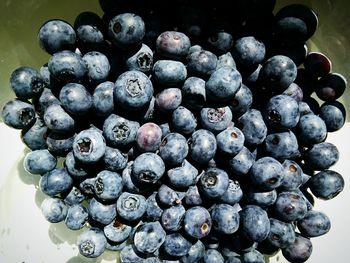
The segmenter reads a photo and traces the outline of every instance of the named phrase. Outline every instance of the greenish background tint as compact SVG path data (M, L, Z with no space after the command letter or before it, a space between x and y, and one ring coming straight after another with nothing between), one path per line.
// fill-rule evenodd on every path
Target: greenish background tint
M30 66L39 69L42 65L48 61L49 57L38 45L37 36L38 29L47 20L55 18L63 19L73 24L76 15L83 11L93 11L102 16L102 12L96 0L0 0L0 108L9 99L14 96L9 86L9 78L12 71L20 66ZM297 0L291 1L281 0L277 0L277 6L275 10L290 3L304 3L310 6L318 13L320 22L319 27L312 39L308 44L311 50L316 51L321 51L331 58L333 65L333 71L341 73L350 81L350 58L349 54L350 50L350 1L346 0L311 0L305 1ZM348 89L342 100L348 110L350 105L350 93Z

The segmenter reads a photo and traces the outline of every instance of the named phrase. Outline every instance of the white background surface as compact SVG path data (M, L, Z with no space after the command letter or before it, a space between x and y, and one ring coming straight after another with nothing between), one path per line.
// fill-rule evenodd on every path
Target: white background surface
M0 263L52 263L105 262L117 262L115 252L109 252L96 259L86 259L80 256L75 243L78 232L68 230L63 223L51 224L44 219L39 208L42 201L45 197L38 188L38 176L28 174L22 167L22 159L27 151L19 138L19 132L0 123ZM344 191L338 196L332 200L326 201L317 200L315 209L325 212L331 219L332 226L330 232L323 236L312 239L314 246L313 253L308 263L327 263L331 262L344 263L349 262L348 255L350 247L350 210L349 206L350 194L350 179L348 173L350 166L349 158L350 154L350 126L348 122L339 132L329 133L327 141L334 143L340 151L340 161L331 168L344 176L346 184ZM272 258L270 262L285 262L281 255Z

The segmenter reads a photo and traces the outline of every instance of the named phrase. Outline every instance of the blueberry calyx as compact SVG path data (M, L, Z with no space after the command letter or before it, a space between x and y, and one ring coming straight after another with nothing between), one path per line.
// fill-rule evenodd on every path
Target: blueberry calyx
M208 115L208 120L212 123L216 123L222 121L223 117L225 113L225 108L219 108L215 109L209 109L208 112L207 117Z
M139 200L136 198L132 196L129 196L129 197L125 199L123 203L123 207L128 210L131 211L138 209L138 208L140 204Z
M88 240L86 241L84 241L81 245L81 250L83 251L84 255L91 255L93 254L95 249L95 245L91 242Z
M130 79L127 81L127 85L126 90L132 97L135 97L141 94L143 90L143 86L141 84L139 79Z
M138 66L142 69L149 70L151 69L151 67L153 60L151 56L148 56L150 55L146 53L142 53L138 56L137 61Z
M113 130L115 139L119 140L123 140L127 138L130 132L128 126L124 124L122 124L114 126Z
M77 145L78 143L79 151L83 154L87 154L91 153L93 146L92 148L92 143L90 139L88 138L83 138L79 140L78 139Z
M25 109L21 109L19 114L19 118L22 124L26 126L30 124L29 123L33 121L33 119L34 115L32 110L28 108L23 108Z
M268 112L267 116L270 121L276 124L280 123L281 119L281 116L279 112L275 110L272 110Z

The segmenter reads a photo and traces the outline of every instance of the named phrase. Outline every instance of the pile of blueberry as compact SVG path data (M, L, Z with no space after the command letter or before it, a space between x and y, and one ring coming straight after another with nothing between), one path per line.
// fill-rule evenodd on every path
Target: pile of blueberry
M40 70L22 66L11 73L10 84L16 97L5 104L2 110L3 121L9 126L21 130L22 142L32 150L24 158L24 168L31 173L40 175L40 190L48 195L41 207L44 217L51 223L63 221L72 230L86 229L76 239L80 253L87 257L99 257L105 249L119 251L122 263L153 262L257 263L265 262L264 255L271 255L280 250L289 262L305 262L310 256L313 247L310 239L328 233L331 221L324 213L313 208L314 197L326 200L336 197L344 188L344 180L340 174L330 169L339 159L338 147L326 141L327 133L339 130L345 123L345 107L337 100L344 92L347 83L342 75L332 72L330 60L321 52L308 52L306 41L314 34L318 24L318 16L309 7L298 4L289 5L274 13L275 0L234 0L229 9L223 1L177 1L175 5L167 5L168 1L114 0L99 0L104 13L103 18L89 11L78 15L73 26L63 20L55 19L45 22L39 30L38 37L41 47L52 56ZM57 165L59 159L63 159L63 165Z

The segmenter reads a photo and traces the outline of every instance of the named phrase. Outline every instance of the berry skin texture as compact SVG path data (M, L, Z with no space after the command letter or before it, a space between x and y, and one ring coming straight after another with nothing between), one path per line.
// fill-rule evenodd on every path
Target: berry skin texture
M289 246L281 250L283 255L288 261L293 262L304 262L308 260L311 255L313 248L312 244L310 240L310 239L304 237L299 234L296 233L295 241Z
M104 204L98 201L94 198L91 198L89 202L88 209L88 213L90 218L96 222L103 225L107 225L111 223L116 217L117 214L116 207L115 203L109 204Z
M45 219L51 223L57 223L65 219L67 215L67 207L63 200L56 198L46 197L48 198L45 198L41 205L41 211L45 218Z
M162 177L165 172L165 165L161 157L154 153L144 153L136 157L132 166L132 177L136 179L138 182L147 183L151 183L151 184L155 183Z
M151 223L146 223L142 224L136 229L133 240L136 250L142 253L149 254L153 253L158 249L159 249L164 242L166 238L166 233L162 227L159 222L149 222Z
M69 83L63 87L62 88L59 95L59 99L61 102L64 109L68 112L73 115L85 115L89 112L93 105L92 99L91 95L83 85L76 83Z
M314 145L304 154L304 158L306 165L313 169L321 171L329 168L336 163L339 159L339 152L336 146L329 142L323 142Z
M72 132L74 130L75 126L75 121L61 106L56 104L53 104L46 108L43 118L44 121L46 126L51 130L57 133L62 133L60 134L68 133Z
M214 229L219 232L225 234L232 234L238 230L239 226L239 215L237 211L231 206L227 204L216 204L212 210L211 211L211 215L213 223Z
M116 219L109 224L105 226L104 226L103 230L107 240L116 243L121 243L127 240L132 232L133 228L131 226L124 224Z
M256 242L260 242L267 238L270 230L270 224L269 219L265 210L264 210L258 206L252 205L247 205L239 212L240 218L240 226L245 237L252 241Z
M54 19L48 21L42 25L38 33L38 38L40 46L48 53L52 55L57 52L64 50L74 50L76 43L76 34L74 30L70 24L62 20Z
M229 100L233 98L235 94L241 86L242 82L242 78L239 72L235 69L231 67L223 67L218 69L212 73L209 79L206 83L206 90L208 97L216 101L220 101L220 102Z
M185 159L180 165L180 166L172 168L167 171L167 175L169 182L169 184L175 187L176 188L182 189L186 189L192 185L196 184L196 179L198 175L198 170L189 162Z
M36 69L28 67L20 67L13 71L10 78L10 85L15 94L18 98L24 100L33 98L39 96L43 89L47 86L44 80L41 75Z
M190 236L197 239L200 239L206 236L210 233L212 226L212 220L210 214L206 208L199 206L195 206L186 210L184 219L183 223L184 231Z
M209 131L204 129L200 129L194 132L193 131L190 141L190 155L193 160L199 163L206 163L213 158L215 154L217 149L217 145L215 136Z
M72 230L78 230L84 227L84 226L88 219L88 213L86 208L80 204L78 204L68 207L67 215L65 218L65 224L67 227L68 228Z
M185 159L188 153L189 149L186 138L182 135L178 133L170 133L164 137L160 145L159 152L160 157L162 158L164 162L172 166L176 166L181 164Z
M192 245L189 241L184 238L180 233L176 232L176 233L166 235L165 240L161 248L167 255L175 257L181 257L187 254L190 249Z
M140 151L145 152L155 152L159 147L161 143L162 132L160 128L157 124L150 122L144 124L138 129L136 137L136 145Z
M152 83L148 77L144 73L134 70L123 72L118 78L115 83L114 92L114 100L116 104L125 109L133 111L142 109L144 107L150 102L154 92Z
M222 196L227 190L229 185L229 179L228 175L225 171L218 168L210 168L205 171L205 173L200 177L199 182L199 188L203 195L209 198L218 198Z
M175 109L179 107L182 101L182 97L181 90L178 88L169 88L162 91L160 91L156 96L156 100L155 102L156 108L163 112L171 112L175 110Z
M195 76L206 78L211 76L210 75L217 69L218 60L217 56L211 52L206 50L199 50L201 51L197 51L190 53L187 57L187 66L189 73Z
M146 199L144 196L136 194L132 194L127 192L123 192L119 197L116 204L117 210L118 215L123 219L130 221L136 221L140 219L146 211Z
M187 76L187 70L185 66L182 62L171 60L158 60L154 65L152 70L153 76L156 82L161 85L170 86L174 86L181 85L185 80Z
M108 59L103 53L96 51L92 51L87 53L82 57L82 58L86 65L87 69L87 76L88 82L94 85L96 85L106 81L109 75L111 67Z
M305 216L304 218L298 221L297 225L299 230L304 237L317 237L325 234L329 231L331 227L331 223L330 220L327 215L322 212L318 211L310 210Z
M108 116L113 112L114 108L114 99L113 97L114 83L110 82L111 81L107 81L101 83L97 85L92 95L93 110L97 116Z
M101 201L107 202L116 201L119 196L121 195L123 186L122 183L122 178L118 173L106 170L102 170L102 171L98 173L95 179L94 191L98 199L103 200Z
M179 106L178 108L173 111L171 119L172 120L172 124L174 127L174 129L180 133L186 134L190 134L194 131L197 126L197 121L194 115L191 111L186 108L182 106Z
M266 240L273 245L279 248L285 248L294 243L295 239L295 234L293 225L290 223L286 223L277 219L273 218L270 218L270 232Z
M216 137L218 148L219 151L229 156L234 156L240 152L244 145L244 135L241 130L240 130L236 127L228 127L228 128L218 134Z
M260 144L264 141L267 135L267 127L263 119L262 115L260 111L255 109L250 109L242 115L238 120L238 125L236 126L240 128L244 135L246 144L247 144L252 146Z
M265 49L265 45L260 41L251 36L247 36L249 37L243 37L237 40L233 48L233 56L236 62L241 66L245 68L254 68L264 60L266 51Z
M145 25L143 19L139 16L135 14L131 13L124 13L118 15L111 19L108 25L108 35L111 41L116 45L120 47L125 49L129 49L134 46L137 46L142 40L145 34Z
M183 59L188 53L189 49L191 46L190 39L183 33L175 31L165 31L158 36L156 40L156 52L162 56L168 58L172 59L179 60Z
M277 219L279 219L285 222L290 222L298 220L304 218L307 212L307 204L306 202L301 195L296 192L294 192L290 191L290 192L285 191L280 193L279 193L276 201L274 206L275 212Z
M215 108L203 108L200 113L200 121L202 128L203 128L212 132L216 134L228 128L231 123L232 119L232 113L229 107L225 106L227 107Z
M45 174L40 178L39 185L39 186L42 192L48 195L53 197L63 193L67 192L72 188L73 184L73 180L65 168L56 168Z
M24 160L23 163L24 167L29 173L36 174L43 174L52 170L56 167L57 161L56 157L55 157L47 150L36 150L31 152L30 152L26 155Z
M86 230L79 235L77 241L79 252L84 256L90 258L95 258L101 255L104 251L107 244L107 240L103 233L99 228L93 227L87 230Z
M213 262L224 263L224 259L220 252L218 250L214 249L207 249L204 254L203 261L205 263L209 263Z
M307 183L311 191L316 197L321 199L324 200L329 200L335 197L340 193L343 191L345 182L344 183L344 179L338 172L330 170L323 170L325 171L321 171L310 178L310 179Z

